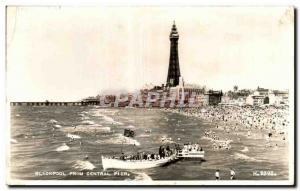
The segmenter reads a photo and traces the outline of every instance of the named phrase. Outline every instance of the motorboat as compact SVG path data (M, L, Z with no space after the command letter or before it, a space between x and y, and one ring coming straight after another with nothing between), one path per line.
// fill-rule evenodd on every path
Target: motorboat
M205 150L204 152L201 147L197 144L189 145L191 144L185 144L183 148L177 151L177 157L180 159L184 158L197 159L204 159Z

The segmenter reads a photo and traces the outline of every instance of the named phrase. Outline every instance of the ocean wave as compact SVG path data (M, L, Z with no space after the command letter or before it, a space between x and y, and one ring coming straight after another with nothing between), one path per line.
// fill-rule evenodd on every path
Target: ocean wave
M171 140L164 140L161 142L166 143L175 143L175 141Z
M245 153L249 151L248 147L243 147L245 148L240 151L243 152Z
M62 126L58 124L54 125L55 128L61 128Z
M143 180L152 181L152 178L148 175L145 173L136 173L136 177L135 175L134 180L138 180L139 181Z
M120 111L116 110L110 110L100 109L102 110L97 109L93 109L91 110L90 110L89 114L93 116L104 116L104 115L103 113L107 114L114 115Z
M107 122L111 124L119 125L123 125L123 123L115 121L113 118L103 115L102 118Z
M72 167L76 169L81 171L86 170L92 170L96 168L90 161L86 161L78 160L76 161L75 162L75 163Z
M68 133L66 136L69 138L74 139L80 139L82 138L78 135L76 135Z
M70 147L64 143L64 144L56 149L57 153L58 152L66 151L70 149Z
M91 118L87 116L83 116L82 115L81 120L85 121L90 119Z
M208 140L213 141L213 138L204 136L200 138L203 140Z
M100 113L101 112L95 111L91 111L90 115L94 116L95 117L102 117L104 115Z
M22 133L18 134L15 136L13 137L20 138L24 138L26 134Z
M64 132L72 133L76 132L80 132L91 133L89 132L95 133L93 132L107 133L111 131L111 128L109 127L102 127L101 125L95 124L94 125L86 126L81 125L74 127L65 127L61 129Z
M223 140L214 140L212 141L220 144L224 143L225 144L229 144L233 142L233 140L228 140L230 139L226 140L227 139Z
M54 119L50 119L48 122L48 123L57 124L55 123L59 122Z
M89 125L94 125L96 123L94 121L86 120L85 120L81 122L82 124Z
M117 134L112 137L108 139L104 140L100 140L96 141L97 143L104 144L122 144L133 145L140 146L140 143L136 140L129 137L125 137L125 136L121 134Z
M102 111L100 112L99 110L91 110L90 112L90 116L91 115L95 117L102 117L104 121L111 124L122 125L123 125L123 123L115 121L114 119L104 114L102 114L104 113L109 113L107 114L116 115L114 114L118 112L119 111L115 111L111 110L112 111L106 110L100 110ZM102 113L101 112L104 112Z
M11 139L10 141L13 145L14 144L19 142L15 139Z
M251 162L260 162L263 160L255 159L254 157L250 157L244 154L240 153L234 153L234 159L239 160L243 160Z
M161 137L161 142L166 143L174 143L174 142L171 137L166 137L168 136L164 135Z
M142 137L140 138L146 137L150 137L150 134L141 134L137 137Z

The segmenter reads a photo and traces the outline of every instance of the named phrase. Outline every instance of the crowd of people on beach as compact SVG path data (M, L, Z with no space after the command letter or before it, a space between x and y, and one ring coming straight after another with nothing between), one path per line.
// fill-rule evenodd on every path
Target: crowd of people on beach
M197 117L212 123L218 129L223 129L225 133L229 133L233 132L237 130L245 130L247 135L249 136L253 130L259 130L265 133L265 136L270 138L269 134L273 135L278 136L283 140L287 139L288 128L290 124L289 121L289 110L287 106L278 107L272 106L264 106L260 107L256 106L227 106L219 105L217 106L208 106L200 108L183 108L182 110L166 109L167 111L176 112L189 116Z
M214 150L225 150L225 149L229 150L231 147L230 143L231 141L226 138L227 139L223 140L217 135L216 134L214 131L210 130L205 130L204 134L204 138L210 139L213 143L212 145Z

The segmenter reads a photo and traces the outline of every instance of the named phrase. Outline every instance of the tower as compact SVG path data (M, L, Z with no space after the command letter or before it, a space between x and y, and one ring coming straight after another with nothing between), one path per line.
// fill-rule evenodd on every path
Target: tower
M169 66L168 70L167 83L166 83L168 87L174 87L178 85L179 85L180 69L179 65L178 50L178 43L179 35L174 21L169 38L170 40L170 51Z

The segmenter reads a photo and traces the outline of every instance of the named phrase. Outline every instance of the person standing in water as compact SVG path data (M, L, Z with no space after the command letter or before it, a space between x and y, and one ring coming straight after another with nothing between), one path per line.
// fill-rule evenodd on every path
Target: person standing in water
M215 173L215 176L216 180L220 180L220 173L218 168Z

